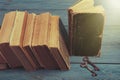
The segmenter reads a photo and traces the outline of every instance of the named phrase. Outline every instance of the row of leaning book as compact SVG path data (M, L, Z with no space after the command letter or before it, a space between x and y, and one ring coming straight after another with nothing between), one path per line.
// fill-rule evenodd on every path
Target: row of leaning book
M100 5L95 6L94 4L94 0L79 0L81 1L77 2L72 6L68 8L68 35L63 24L59 16L57 16L53 15L48 12L37 14L33 13L29 13L26 11L12 11L5 14L3 20L2 25L0 31L0 69L6 69L7 67L12 68L23 67L27 70L30 71L40 69L52 69L69 70L70 68L70 57L71 55L80 56L100 56L101 50L102 39L104 24L105 19L105 15L104 8Z
M70 69L70 65L68 49L67 49L65 41L62 35L62 33L60 29L62 29L62 31L65 29L61 21L59 16L55 16L50 14L49 12L42 13L37 15L34 13L29 13L26 11L12 11L7 13L6 13L3 20L2 25L0 32L0 51L4 57L6 61L6 62L10 68L23 67L27 70L30 71L40 69L55 69L66 70Z

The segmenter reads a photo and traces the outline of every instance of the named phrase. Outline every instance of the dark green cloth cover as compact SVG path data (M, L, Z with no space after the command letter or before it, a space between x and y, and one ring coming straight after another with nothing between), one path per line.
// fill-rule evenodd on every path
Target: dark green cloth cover
M102 40L102 36L104 23L104 15L100 13L80 13L73 16L73 27L72 25L73 29L72 27L73 31L72 46L72 54L78 56L98 56L96 55L100 54L101 44Z

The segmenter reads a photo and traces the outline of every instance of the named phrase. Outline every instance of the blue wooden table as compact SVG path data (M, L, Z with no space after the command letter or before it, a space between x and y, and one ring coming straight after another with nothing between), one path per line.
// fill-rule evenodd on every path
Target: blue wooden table
M50 70L40 70L33 72L27 72L23 69L19 69L7 70L0 71L0 80L120 80L120 76L119 78L120 72L120 31L120 10L120 6L116 3L119 3L119 0L113 0L117 2L113 4L112 0L95 0L95 5L97 4L101 4L104 6L106 14L106 21L104 29L103 39L102 44L102 50L101 57L99 58L93 57L89 58L101 69L98 73L98 76L96 77L92 77L91 75L86 69L80 68L79 63L80 63L82 58L78 56L71 56L71 69L68 71ZM0 24L1 26L4 14L10 11L19 10L24 11L26 10L31 13L33 12L37 14L44 12L50 12L54 15L59 15L61 18L65 26L66 30L68 30L68 21L67 12L67 8L75 3L78 0L0 0Z

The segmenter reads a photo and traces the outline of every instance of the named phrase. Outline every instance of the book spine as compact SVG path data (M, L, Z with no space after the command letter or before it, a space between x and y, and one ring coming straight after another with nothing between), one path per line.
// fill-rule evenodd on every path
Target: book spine
M73 13L72 9L68 9L68 21L69 33L69 40L70 38L69 43L70 43L69 50L71 56L72 54L72 45L73 33Z

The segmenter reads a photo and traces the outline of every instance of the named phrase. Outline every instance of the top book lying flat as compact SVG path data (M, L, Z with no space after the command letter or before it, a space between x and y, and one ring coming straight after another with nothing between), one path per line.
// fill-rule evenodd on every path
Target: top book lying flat
M97 56L99 55L100 57L100 53L102 37L104 22L104 9L101 5L95 6L94 5L94 0L83 0L79 2L78 2L74 5L69 8L68 11L69 28L70 47L70 49L69 47L70 53L71 55L84 56Z

